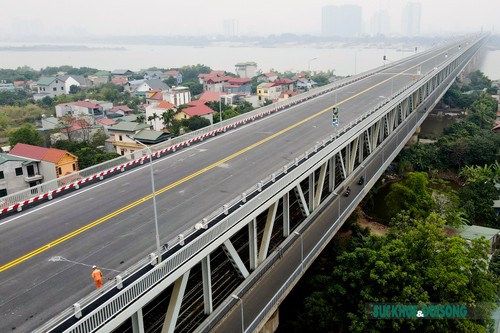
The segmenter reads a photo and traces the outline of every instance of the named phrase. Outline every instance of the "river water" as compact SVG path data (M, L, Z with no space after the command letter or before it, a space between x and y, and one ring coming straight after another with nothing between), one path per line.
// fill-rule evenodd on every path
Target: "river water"
M0 68L6 68L13 69L25 65L38 70L43 67L52 66L70 65L74 67L89 67L106 70L125 69L136 71L152 67L165 68L178 68L183 66L201 64L206 65L214 69L235 72L235 64L239 62L254 61L263 72L274 70L282 72L289 71L295 72L304 70L319 71L333 70L336 75L344 76L359 73L383 65L383 56L387 56L388 62L399 60L412 54L409 50L400 50L395 47L376 48L357 46L353 48L319 48L311 46L297 47L278 47L274 48L254 47L211 46L204 47L153 45L125 45L121 46L113 45L106 49L104 45L87 45L91 50L53 51L32 50L28 51L16 51L0 49ZM500 51L488 51L482 61L479 69L492 79L500 79ZM0 46L21 46L22 44L17 45L0 43ZM423 51L426 47L419 47L419 51Z

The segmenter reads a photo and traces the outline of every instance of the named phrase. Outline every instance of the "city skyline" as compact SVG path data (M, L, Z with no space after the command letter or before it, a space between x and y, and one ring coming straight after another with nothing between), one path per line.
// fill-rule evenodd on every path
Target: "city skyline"
M210 2L195 0L171 4L158 0L150 0L147 6L138 7L136 1L124 0L119 2L88 0L77 9L78 15L68 11L67 2L56 0L47 3L30 0L11 3L0 11L0 37L8 40L19 39L28 36L40 39L58 37L167 35L226 35L230 34L262 36L285 33L321 35L322 25L322 7L329 6L353 5L362 7L363 34L372 34L374 25L392 34L401 34L402 11L407 2L417 2L421 4L421 24L420 35L478 32L482 29L490 31L495 29L496 16L500 9L500 3L488 0L475 0L474 8L448 0L425 0L415 1L381 0L377 1L367 0L309 0L306 5L300 3L283 6L279 3L256 0L249 6L242 8L235 8L232 1L224 0ZM377 18L385 17L390 20L390 24L376 22L375 16L380 12L387 13ZM470 13L481 13L477 17Z

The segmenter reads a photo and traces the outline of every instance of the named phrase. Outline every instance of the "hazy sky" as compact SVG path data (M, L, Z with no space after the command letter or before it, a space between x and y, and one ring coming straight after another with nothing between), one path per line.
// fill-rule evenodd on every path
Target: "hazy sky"
M321 7L328 5L356 4L362 7L364 25L369 28L371 18L376 11L387 10L391 18L391 32L400 32L402 7L408 2L403 0L294 0L290 1L270 0L237 1L231 0L150 0L142 2L137 0L86 0L82 1L60 0L41 1L30 0L12 1L2 0L0 4L0 38L5 37L9 38L27 35L38 35L43 43L43 36L76 36L87 35L91 36L126 35L194 35L223 34L223 20L237 20L239 34L263 35L284 33L309 34L321 34ZM500 0L480 0L468 1L469 5L462 5L462 0L420 0L422 11L421 34L442 33L478 32L482 27L486 30L499 29L495 24L500 25Z

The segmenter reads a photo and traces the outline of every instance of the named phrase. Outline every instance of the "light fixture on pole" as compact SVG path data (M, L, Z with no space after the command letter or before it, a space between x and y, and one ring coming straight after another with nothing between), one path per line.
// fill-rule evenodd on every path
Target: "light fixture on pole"
M300 238L301 246L301 266L303 270L304 264L304 258L303 241L302 234L298 233L300 232L294 231L294 234L298 236Z
M234 294L232 294L231 297L239 301L240 301L241 317L241 325L242 333L245 332L244 325L244 317L243 304L243 300L238 296Z
M128 137L138 144L144 147L148 150L150 163L150 171L152 191L153 206L154 214L155 231L156 237L156 243L158 260L158 264L161 263L162 258L161 257L161 249L159 233L158 218L156 200L154 176L153 171L153 167L152 152L149 146L146 145L134 138L127 135Z
M318 59L317 57L313 58L308 61L308 72L310 72L310 66L311 62Z
M222 98L221 99L222 95L219 95L219 111L220 119L220 123L222 123L222 111L221 107L222 101L221 102Z

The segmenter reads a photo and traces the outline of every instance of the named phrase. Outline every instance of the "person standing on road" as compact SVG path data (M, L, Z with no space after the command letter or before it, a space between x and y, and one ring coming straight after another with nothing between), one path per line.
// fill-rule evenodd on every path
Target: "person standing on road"
M94 280L95 284L97 289L101 288L103 285L102 277L102 273L100 269L99 269L94 265L92 268L92 273L91 275Z

